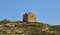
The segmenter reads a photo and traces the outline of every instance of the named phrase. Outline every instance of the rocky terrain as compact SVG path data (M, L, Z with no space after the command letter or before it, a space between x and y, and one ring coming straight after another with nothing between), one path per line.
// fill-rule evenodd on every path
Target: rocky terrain
M16 21L5 20L1 20L0 23L0 35L60 35L60 25L50 25L40 22L28 22Z

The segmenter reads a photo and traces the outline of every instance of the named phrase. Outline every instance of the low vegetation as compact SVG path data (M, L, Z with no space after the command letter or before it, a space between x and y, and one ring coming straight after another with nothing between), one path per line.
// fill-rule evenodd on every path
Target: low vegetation
M59 31L60 33L60 25L51 25L40 22L28 22L16 21L5 20L1 20L3 21L0 21L0 35L60 35Z

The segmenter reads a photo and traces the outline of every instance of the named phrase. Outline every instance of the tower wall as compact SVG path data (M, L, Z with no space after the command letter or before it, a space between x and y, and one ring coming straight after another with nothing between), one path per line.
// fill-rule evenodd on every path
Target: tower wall
M23 22L27 22L28 20L28 16L29 15L25 14L23 16Z
M32 13L25 13L23 16L23 22L36 22L36 15Z

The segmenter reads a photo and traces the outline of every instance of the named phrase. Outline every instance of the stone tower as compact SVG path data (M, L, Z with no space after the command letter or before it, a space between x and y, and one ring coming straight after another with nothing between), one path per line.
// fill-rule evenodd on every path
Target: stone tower
M36 15L32 13L28 12L30 13L25 13L23 16L23 22L36 22Z

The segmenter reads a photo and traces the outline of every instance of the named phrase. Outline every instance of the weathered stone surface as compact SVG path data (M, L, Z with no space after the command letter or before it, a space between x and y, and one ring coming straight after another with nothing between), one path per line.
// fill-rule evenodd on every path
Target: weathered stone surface
M36 15L32 13L25 13L23 16L23 22L36 22Z

